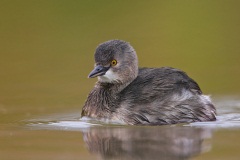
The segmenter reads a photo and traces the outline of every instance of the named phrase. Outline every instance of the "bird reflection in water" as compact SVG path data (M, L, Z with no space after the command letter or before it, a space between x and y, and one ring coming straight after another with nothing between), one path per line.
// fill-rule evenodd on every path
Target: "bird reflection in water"
M206 143L208 138L209 140L212 135L211 129L177 126L162 126L160 127L105 127L91 128L87 131L83 132L83 137L86 144L90 152L99 156L103 159L153 159L151 160L158 159L172 160L179 159L188 159L198 155L209 150L211 147L210 143Z

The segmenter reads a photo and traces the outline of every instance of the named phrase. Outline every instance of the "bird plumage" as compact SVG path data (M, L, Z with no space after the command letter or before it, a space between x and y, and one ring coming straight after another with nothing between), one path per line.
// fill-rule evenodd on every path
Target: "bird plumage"
M99 72L104 75L98 76L98 81L88 97L82 110L82 116L85 116L97 119L104 119L121 123L135 125L157 125L181 123L186 123L202 121L211 121L216 120L216 110L209 97L202 94L201 90L197 83L184 72L177 69L168 67L156 68L138 68L136 54L133 48L126 42L118 40L113 40L101 44L97 49L95 53L95 62L96 66L109 67L107 71L100 71ZM112 59L117 60L119 64L115 66L109 65ZM105 80L110 77L111 80Z

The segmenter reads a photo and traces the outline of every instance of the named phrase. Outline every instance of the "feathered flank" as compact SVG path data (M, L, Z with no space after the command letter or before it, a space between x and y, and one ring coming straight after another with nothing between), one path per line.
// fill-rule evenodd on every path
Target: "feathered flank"
M82 116L85 116L98 119L103 119L117 121L121 123L133 125L160 125L182 123L187 123L203 121L212 121L216 120L216 110L209 97L203 94L198 84L184 72L178 69L169 67L155 68L138 68L138 62L136 53L132 46L128 43L120 40L111 40L99 45L95 53L95 65L97 69L105 67L105 70L98 73L98 81L89 95L82 110ZM117 64L113 65L110 63L114 60ZM99 72L96 69L92 73Z

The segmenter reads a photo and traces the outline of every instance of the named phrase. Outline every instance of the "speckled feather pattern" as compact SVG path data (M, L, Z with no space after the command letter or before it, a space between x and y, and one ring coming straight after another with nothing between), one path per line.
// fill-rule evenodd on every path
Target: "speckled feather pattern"
M135 52L129 44L123 41L112 43L109 41L96 50L95 57L96 64L105 62L106 63L113 58L120 60L120 65L112 70L118 75L119 79L112 83L106 83L98 81L93 89L90 93L86 101L82 111L82 116L85 116L98 119L104 119L118 121L121 123L135 125L160 125L167 124L186 123L204 121L211 121L216 120L216 110L209 97L202 94L201 90L197 83L184 72L180 70L168 67L158 68L139 68L138 70L137 61L133 63L137 56L135 56ZM127 50L129 54L125 54Z

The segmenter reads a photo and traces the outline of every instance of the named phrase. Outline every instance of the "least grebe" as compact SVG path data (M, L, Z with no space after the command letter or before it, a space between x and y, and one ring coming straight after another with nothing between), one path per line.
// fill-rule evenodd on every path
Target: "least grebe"
M203 94L197 83L184 72L178 69L168 67L156 68L138 68L138 59L134 48L127 42L120 40L111 40L101 44L98 46L94 55L95 59L95 69L89 74L89 78L98 77L98 80L93 89L90 93L83 107L81 116L84 116L100 120L106 120L119 122L124 124L137 125L158 125L182 123L187 123L205 121L212 121L216 120L216 111L214 106L209 97Z

